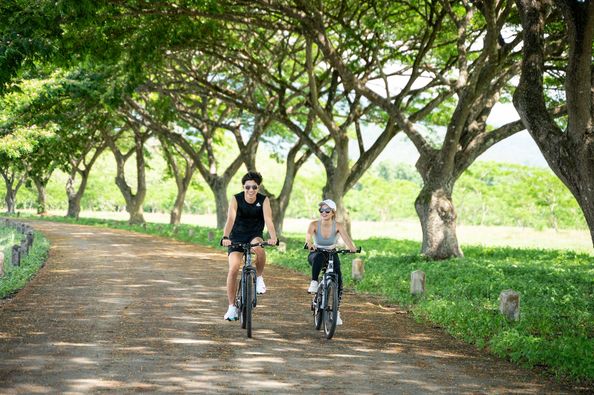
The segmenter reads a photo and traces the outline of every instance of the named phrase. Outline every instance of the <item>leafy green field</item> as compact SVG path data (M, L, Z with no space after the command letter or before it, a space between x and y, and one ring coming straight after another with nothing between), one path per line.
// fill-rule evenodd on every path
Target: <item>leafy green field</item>
M5 276L0 279L0 299L10 295L24 287L29 280L34 276L45 262L49 248L49 243L45 237L39 232L34 233L35 237L32 247L27 256L23 258L19 267L13 267L10 261L12 245L20 243L22 235L12 228L0 227L0 250L4 252L5 259L3 263Z
M378 239L358 241L364 250L361 256L365 263L365 278L356 284L352 279L350 260L343 259L343 272L346 286L359 291L383 296L391 302L407 307L418 320L434 322L453 335L477 346L527 367L544 366L557 376L590 383L594 378L594 263L591 256L567 251L481 247L465 247L465 258L438 262L427 261L418 255L419 242ZM77 223L126 229L168 237L203 245L218 246L219 232L212 228L183 225L174 228L170 225L148 223L144 226L130 226L124 221L81 219ZM269 249L271 262L305 273L310 272L303 249L303 235L294 235L287 239L287 253L282 253ZM519 322L508 322L498 312L498 300L500 291L512 288L521 294L521 318ZM426 274L426 294L416 301L410 294L410 272L422 269ZM54 216L52 220L71 222L76 221ZM208 242L209 232L214 237Z

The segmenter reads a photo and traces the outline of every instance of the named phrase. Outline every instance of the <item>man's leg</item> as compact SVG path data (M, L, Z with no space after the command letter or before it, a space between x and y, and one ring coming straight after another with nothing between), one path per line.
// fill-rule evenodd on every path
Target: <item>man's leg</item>
M228 299L229 305L233 305L235 302L236 291L237 285L237 274L242 261L242 252L231 252L228 258L229 262L229 266L227 280L227 289Z
M263 247L254 247L253 250L256 256L256 266L257 276L259 277L263 275L263 273L266 261L266 254ZM263 242L263 239L259 237L255 237L251 242L252 244L257 243Z
M256 285L256 290L258 294L262 294L266 293L266 286L262 277L266 261L266 255L265 251L263 247L254 247L253 250L255 255L256 261L255 263L256 267L257 276ZM258 243L263 241L263 239L259 237L255 237L250 243Z

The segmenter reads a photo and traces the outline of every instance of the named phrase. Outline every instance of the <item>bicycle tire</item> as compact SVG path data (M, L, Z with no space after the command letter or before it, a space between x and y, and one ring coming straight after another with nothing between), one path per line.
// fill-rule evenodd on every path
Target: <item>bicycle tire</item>
M256 279L254 272L248 272L246 276L246 289L245 312L245 316L247 335L248 339L252 337L252 316L254 304L255 288Z
M323 310L324 312L323 306L321 306L323 300L322 295L323 297L323 287L324 286L320 285L315 295L313 303L314 307L313 311L314 321L314 325L316 330L320 330L322 325L323 317Z
M238 298L239 302L238 304L240 324L242 329L246 329L246 312L245 303L246 299L244 279L244 274L242 273L240 281L238 285Z
M331 339L335 333L338 314L338 307L339 302L338 293L338 289L337 284L333 281L329 281L327 285L327 302L325 310L323 316L324 326L324 330L327 339Z

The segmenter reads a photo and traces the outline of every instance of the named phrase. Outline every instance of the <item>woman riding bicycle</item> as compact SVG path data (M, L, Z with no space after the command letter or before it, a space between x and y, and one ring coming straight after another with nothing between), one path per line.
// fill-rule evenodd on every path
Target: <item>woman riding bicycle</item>
M262 176L257 172L249 172L242 177L243 192L235 194L229 205L228 215L223 234L222 245L228 247L228 252L229 267L227 281L227 290L229 307L223 318L230 321L238 319L238 311L234 304L237 284L237 274L242 263L243 249L229 247L233 243L255 243L263 241L263 230L265 224L270 235L269 244L276 244L276 233L272 219L272 213L268 197L257 192L262 181ZM263 247L254 247L254 252L256 256L256 264L257 278L256 283L257 293L262 294L266 292L266 287L262 276L266 260L266 255Z
M327 199L319 203L320 219L310 222L306 235L306 242L310 252L307 260L312 267L312 279L308 291L310 293L316 293L318 286L318 280L321 270L327 263L327 259L325 254L316 250L316 247L327 249L334 249L339 235L351 252L356 252L356 248L342 223L336 221L336 204L333 200ZM342 276L338 254L334 254L334 271L338 276L339 301L342 295ZM339 311L337 321L337 325L342 325Z

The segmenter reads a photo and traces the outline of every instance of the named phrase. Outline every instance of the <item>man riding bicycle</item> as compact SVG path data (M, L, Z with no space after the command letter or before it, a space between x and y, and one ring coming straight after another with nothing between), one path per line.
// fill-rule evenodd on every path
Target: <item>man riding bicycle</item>
M327 199L319 203L320 220L310 222L306 235L306 242L310 253L307 260L312 267L312 279L308 291L310 293L316 293L319 285L318 280L321 270L327 263L327 258L325 254L316 250L317 246L324 249L334 249L339 235L351 252L356 252L356 248L342 223L336 221L336 204L332 199ZM339 301L342 296L342 276L338 254L334 254L334 271L338 276L338 281ZM336 325L342 325L342 322L339 311Z
M272 219L272 213L268 197L257 192L263 180L260 173L250 171L242 177L243 192L234 195L229 205L227 221L225 225L221 244L228 247L228 253L229 266L227 280L228 309L223 319L232 321L238 319L238 312L234 302L237 284L237 275L242 261L243 249L229 247L233 243L255 243L263 241L264 224L270 235L269 244L276 244L276 233ZM266 287L262 276L266 260L266 253L262 247L254 247L253 251L256 256L256 264L257 278L256 283L257 293L262 294L266 292Z

